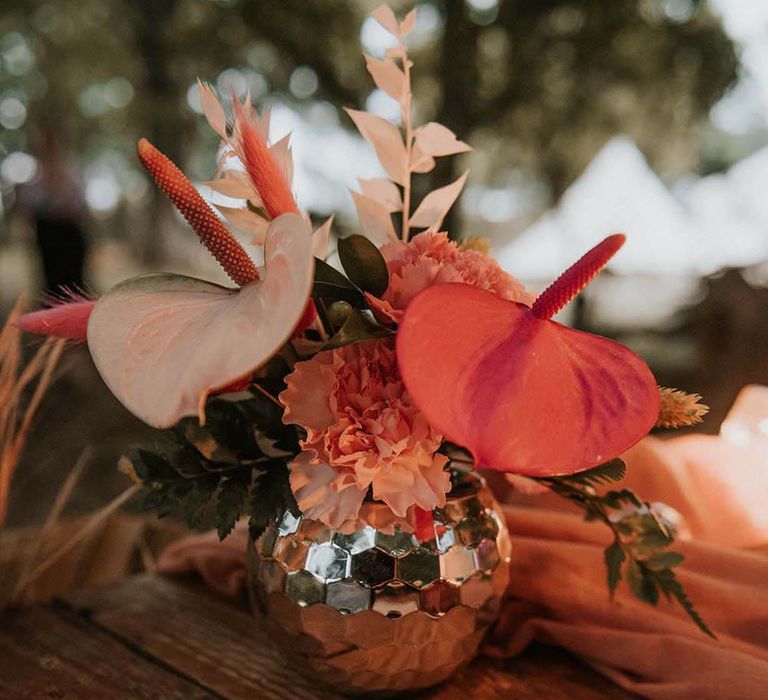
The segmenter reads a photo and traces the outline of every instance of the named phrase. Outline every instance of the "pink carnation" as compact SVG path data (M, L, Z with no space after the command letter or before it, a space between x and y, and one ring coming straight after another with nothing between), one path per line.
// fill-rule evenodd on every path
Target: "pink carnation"
M299 425L307 430L307 438L301 443L303 450L291 466L291 486L300 508L307 517L319 520L336 529L349 530L357 526L359 512L370 487L374 498L386 503L395 518L412 520L412 506L428 510L443 506L451 481L444 469L448 459L436 452L442 440L411 401L399 375L394 350L390 341L370 341L319 353L310 360L297 363L287 379L287 389L279 396L285 407L284 422Z
M527 292L521 282L502 270L496 261L480 252L461 248L444 233L425 233L414 236L408 243L394 242L380 248L389 269L389 286L380 299L367 294L368 302L380 320L399 322L403 311L413 298L426 288L443 283L466 283L494 293L506 299L529 305L533 303L534 296Z

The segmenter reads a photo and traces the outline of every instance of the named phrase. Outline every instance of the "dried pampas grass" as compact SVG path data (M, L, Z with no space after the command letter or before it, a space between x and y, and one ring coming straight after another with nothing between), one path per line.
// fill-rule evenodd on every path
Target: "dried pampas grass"
M24 301L18 300L0 333L0 534L2 533L7 514L10 486L33 421L50 383L64 347L64 341L48 339L41 344L31 359L25 364L22 355L21 332L15 325L23 310Z
M3 543L3 555L14 555L0 567L6 580L0 581L0 610L9 603L24 602L34 598L34 590L51 588L51 582L41 583L43 575L102 530L118 509L133 496L139 487L133 485L91 516L78 520L76 527L60 521L60 516L89 460L90 450L85 450L60 489L43 526L31 538L20 533L3 532L8 510L11 484L36 414L51 383L66 341L49 339L41 344L29 361L25 362L22 350L22 333L16 324L23 311L24 301L18 300L0 332L0 537Z
M74 520L62 520L61 516L90 459L90 450L86 448L58 491L44 524L39 528L2 532L7 516L11 483L37 412L53 377L66 341L49 339L43 342L26 363L22 349L22 333L17 324L25 306L19 299L0 332L0 537L2 541L0 563L0 609L11 603L26 603L65 593L70 589L91 583L113 580L128 574L137 547L157 551L157 547L147 545L154 526L144 518L118 515L118 511L140 488L132 485L92 515ZM179 535L174 534L162 534L161 542ZM151 565L151 557L144 556L144 566Z

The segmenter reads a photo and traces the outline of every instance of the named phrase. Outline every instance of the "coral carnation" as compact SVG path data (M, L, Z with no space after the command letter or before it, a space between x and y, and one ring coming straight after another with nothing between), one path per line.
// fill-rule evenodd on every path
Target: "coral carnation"
M451 481L444 469L448 459L436 452L443 439L428 424L405 390L398 371L393 347L390 341L370 341L320 353L308 361L298 363L287 379L287 389L279 396L286 408L284 422L297 424L306 429L307 437L302 443L303 451L291 466L291 485L300 509L308 517L320 520L333 528L348 529L355 527L360 508L370 487L374 498L384 502L398 518L405 518L412 505L427 510L443 506Z
M466 283L494 293L506 299L530 305L534 298L519 281L501 269L497 262L477 250L466 249L449 240L446 233L424 233L415 236L408 243L394 242L381 247L381 252L386 261L390 276L389 285L381 299L367 295L369 304L380 320L399 322L404 309L418 293L431 286L444 283Z

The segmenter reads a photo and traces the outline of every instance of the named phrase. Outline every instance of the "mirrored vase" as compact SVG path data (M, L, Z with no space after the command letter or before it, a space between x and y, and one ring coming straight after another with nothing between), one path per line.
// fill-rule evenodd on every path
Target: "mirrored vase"
M340 533L319 522L286 513L282 520L249 545L249 586L254 607L299 670L342 692L387 695L431 686L441 682L474 657L485 632L496 618L508 580L511 545L501 510L481 477L467 473L456 483L443 508L425 514L413 528L382 524L387 518L375 510L383 504L366 504L364 521L355 532Z

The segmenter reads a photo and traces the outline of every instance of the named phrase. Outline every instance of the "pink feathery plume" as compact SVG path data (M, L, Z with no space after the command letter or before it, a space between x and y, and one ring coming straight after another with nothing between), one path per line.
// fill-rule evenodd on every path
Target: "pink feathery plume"
M16 322L16 326L23 331L31 333L76 341L86 341L88 320L97 300L85 295L68 290L64 290L61 297L50 297L46 300L51 305L47 308L21 315Z
M531 309L532 314L539 319L550 319L584 289L595 276L624 244L626 239L625 234L613 234L602 241L586 253L575 263L558 277L535 301Z
M235 150L245 166L248 175L261 198L268 215L273 219L284 213L299 213L299 210L283 171L269 147L266 138L248 116L234 93L233 101L237 122L235 133Z

